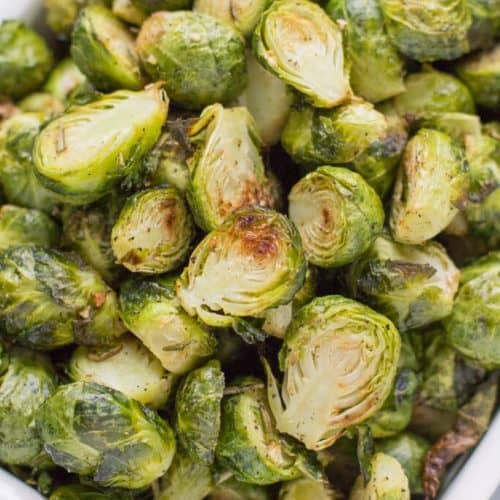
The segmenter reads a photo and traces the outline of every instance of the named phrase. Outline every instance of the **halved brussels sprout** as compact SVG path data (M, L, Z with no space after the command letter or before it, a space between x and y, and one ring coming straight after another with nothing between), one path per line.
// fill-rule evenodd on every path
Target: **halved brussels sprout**
M377 194L360 175L343 168L323 166L308 174L295 184L289 194L289 212L290 218L300 233L306 256L309 262L320 267L339 267L352 262L369 248L382 229L385 216L382 204Z
M181 304L189 314L196 315L206 324L214 326L231 326L235 318L261 315L268 309L290 302L295 294L303 284L306 271L306 261L298 232L290 221L283 215L273 211L261 208L248 208L237 211L215 230L208 234L197 247L191 256L188 267L184 270L177 283L177 295Z
M500 33L500 4L495 0L467 0L467 4L472 14L472 24L469 30L468 37L470 48L472 50L483 48L488 48L494 45L496 36Z
M325 165L339 163L348 163L354 160L360 155L374 142L386 133L388 125L384 115L377 111L371 103L358 100L354 100L350 103L330 110L319 109L304 105L300 105L292 109L281 138L283 147L296 163L306 165Z
M189 253L191 243L195 234L191 215L183 198L175 188L169 187L159 187L137 192L128 198L121 212L112 229L111 238L112 249L117 261L131 271L153 274L158 274L176 269L184 262Z
M156 12L142 26L137 39L137 49L145 70L153 80L165 80L165 88L172 101L186 108L199 109L215 102L227 102L237 97L245 87L246 77L244 38L232 27L204 14L186 11L180 12Z
M219 361L213 360L202 367L189 373L183 381L177 392L175 406L175 426L180 444L193 461L208 465L212 464L214 460L216 447L220 429L220 407L224 389L224 376Z
M15 342L39 349L53 349L73 342L89 345L103 345L112 344L125 330L119 319L116 295L95 272L67 254L31 245L10 248L0 252L0 327L3 334Z
M141 159L158 139L168 111L168 97L158 86L152 86L140 92L120 91L107 95L96 101L73 109L48 124L36 138L33 149L33 159L38 177L44 185L57 193L65 202L78 205L90 203L108 194L120 181L133 182L140 173Z
M50 495L49 500L133 500L132 493L128 493L123 491L115 491L98 487L93 485L75 484L70 484L56 488Z
M60 386L52 396L41 406L36 418L37 428L44 443L44 448L56 464L70 472L92 477L93 481L104 486L134 489L145 487L166 472L172 461L176 447L174 433L167 423L153 411L128 398L120 392L96 384L76 382L71 384Z
M366 484L361 474L356 480L348 500L410 500L410 489L408 479L403 468L396 459L384 453L379 452L374 455L370 462L370 468L371 472L369 481Z
M185 374L200 364L214 353L216 346L215 338L207 328L191 317L183 310L176 297L175 292L176 276L166 276L154 279L133 278L128 280L121 286L119 299L122 319L127 326L160 361L165 369L176 374Z
M380 5L384 15L387 29L390 37L400 52L409 57L421 61L432 61L440 59L448 60L455 59L470 50L467 37L472 21L471 15L466 0L380 0Z
M346 0L329 0L325 7L326 12L335 20L346 23L343 34L345 38L346 56L350 64L350 82L355 94L371 102L377 102L387 99L404 91L405 87L403 80L404 64L402 59L393 45L385 30L384 19L377 0L350 1Z
M42 37L19 21L13 20L7 20L0 24L0 96L18 98L38 89L47 76L54 62L53 54Z
M222 482L217 484L210 495L206 498L209 500L271 500L271 493L267 487L242 482L232 478L232 477Z
M470 203L466 208L465 212L470 231L477 241L478 237L485 242L487 249L497 249L500 245L500 187L491 192L481 203Z
M200 117L190 128L188 132L195 154L187 161L191 171L189 188L187 192L188 200L197 224L207 232L216 229L227 217L240 208L254 205L272 208L277 204L270 181L266 175L264 164L260 154L261 142L252 117L245 107L224 108L218 103L205 108Z
M233 384L231 393L222 402L222 426L216 451L218 463L231 471L236 479L247 483L264 485L297 478L303 475L304 470L308 470L310 459L309 454L297 443L279 434L274 425L272 415L267 400L265 385L261 380L254 377L247 376L239 379Z
M123 23L114 16L110 10L100 5L94 5L84 8L79 14L74 26L71 39L71 56L78 67L99 90L108 91L120 89L138 90L142 88L144 83L141 73L139 58L136 52L134 38Z
M397 176L392 200L390 216L390 226L395 239L399 242L410 244L421 244L435 236L446 228L466 202L470 183L468 164L464 152L447 134L431 129L421 129L407 144Z
M347 71L345 67L341 29L318 5L306 0L279 0L271 3L270 7L264 12L254 33L252 42L254 54L259 62L271 72L303 94L314 106L330 108L343 103L351 98L352 94Z
M417 246L400 244L393 240L384 232L379 236L366 254L349 267L347 279L350 292L354 297L367 303L390 318L401 331L421 327L444 318L450 313L453 306L453 300L458 288L460 274L442 246L435 242L430 242Z
M50 117L60 114L64 111L64 106L61 101L60 101L50 94L46 93L39 92L30 94L16 104L22 112L28 112L43 113Z
M304 477L290 481L284 482L280 489L278 500L303 500L307 499L322 500L339 500L343 497L334 491L326 481L318 481L305 477Z
M43 90L49 93L63 103L68 104L72 97L80 93L84 93L89 91L90 83L72 59L67 58L59 62L49 75L44 85Z
M133 4L138 8L150 14L154 12L161 11L168 11L184 9L189 9L193 0L131 0Z
M495 110L500 110L500 42L495 47L490 50L477 53L458 63L456 70L458 76L468 87L477 103L486 109Z
M461 269L460 280L461 284L464 284L473 279L488 271L496 269L500 261L500 250L498 251L493 251L474 261L473 265L470 265Z
M287 331L280 354L280 365L285 374L280 396L276 381L268 369L269 401L278 429L299 439L310 449L321 450L331 445L349 428L366 420L381 408L391 390L396 374L401 342L398 332L388 319L358 302L337 295L318 297L298 311Z
M9 362L7 371L0 376L0 461L5 464L36 467L42 458L43 450L42 445L34 424L36 412L41 405L57 388L57 378L49 358L43 354L14 346L8 353Z
M445 133L453 139L467 148L470 143L476 143L481 135L481 124L479 116L466 113L454 112L438 112L434 113L427 113L421 118L416 120L414 124L419 128L426 128L438 130ZM467 156L469 160L469 154Z
M74 351L68 363L68 374L73 381L91 382L108 387L121 392L128 397L154 409L162 407L168 399L177 378L164 370L159 360L154 357L139 340L131 336L126 336L121 338L117 345L107 349L81 346Z
M0 249L2 250L10 247L28 244L32 244L48 248L57 246L59 241L60 231L58 225L48 216L44 213L35 209L29 209L11 205L2 205L0 208Z
M133 0L112 0L112 11L115 16L124 21L130 24L137 26L141 26L148 16L146 12L140 8L140 6L134 4Z

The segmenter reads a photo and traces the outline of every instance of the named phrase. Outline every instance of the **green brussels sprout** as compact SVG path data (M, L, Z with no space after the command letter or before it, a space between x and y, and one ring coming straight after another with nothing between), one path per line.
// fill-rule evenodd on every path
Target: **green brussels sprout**
M393 236L399 243L421 244L435 236L446 228L466 202L470 183L469 168L463 149L452 140L448 135L436 130L428 129L420 129L414 137L407 144L396 179L392 200L390 215L390 225Z
M487 270L467 281L462 283L457 296L450 316L444 320L447 342L464 356L472 360L480 366L488 370L500 369L500 325L498 321L498 310L500 306L500 258L495 265L491 261ZM470 277L472 270L465 270Z
M493 270L497 267L500 261L500 251L493 251L476 260L475 260L473 264L461 269L460 280L461 284L466 283L488 271Z
M456 69L457 75L468 87L477 104L487 109L496 110L500 110L500 42L495 47L487 51L483 51L475 54L458 63Z
M466 0L380 0L380 6L384 15L388 33L393 43L402 54L419 61L434 61L440 59L452 60L470 51L467 37L472 21L471 14Z
M376 450L392 457L398 461L404 470L409 482L410 490L412 494L423 494L422 475L425 457L430 447L430 443L425 439L413 433L405 432L396 436L376 441L375 446Z
M310 456L301 446L279 433L274 426L271 411L267 402L266 389L262 381L254 377L247 376L235 381L233 389L229 395L222 401L222 424L216 451L218 463L232 472L235 478L246 483L264 485L276 483L280 481L294 479L303 475L304 470L308 470L310 460Z
M149 14L159 11L168 11L185 9L189 9L193 0L132 0L133 5Z
M22 112L27 112L44 113L50 116L56 116L64 111L64 105L56 98L50 94L41 92L40 92L30 94L17 103L19 108Z
M71 56L78 67L99 90L108 91L120 89L139 90L143 87L144 83L141 73L139 58L136 52L134 38L123 23L113 15L111 11L102 5L93 5L84 8L79 14L73 29L71 41Z
M289 194L289 217L299 230L307 260L316 266L329 268L342 266L352 262L367 250L382 230L385 216L382 204L377 194L360 175L340 167L323 166L308 174L295 184Z
M281 134L284 128L290 112L293 101L293 95L286 83L275 76L260 65L251 52L247 49L246 60L248 76L248 82L245 89L238 99L238 104L246 107L254 119L258 134L261 138L264 146L272 146L279 142Z
M191 243L194 236L194 227L190 213L183 198L175 188L169 187L159 187L137 192L128 198L121 212L112 229L111 238L112 249L117 261L131 271L155 274L166 272L175 269L184 262L189 253Z
M348 101L353 96L344 62L341 29L319 6L306 0L279 0L271 3L270 7L263 13L253 35L252 43L254 55L265 68L304 95L314 106L330 108Z
M488 48L494 45L496 36L500 33L500 4L495 0L467 0L467 4L472 16L472 24L469 30L468 37L470 48L472 50L483 48Z
M192 460L207 465L213 464L215 454L215 450L220 429L220 407L224 389L224 376L219 361L214 360L199 368L189 373L183 381L176 394L175 411L175 426L179 442Z
M346 54L350 64L350 82L355 94L371 102L377 102L387 99L404 91L405 87L403 80L403 61L387 35L384 26L384 19L377 0L329 0L325 7L326 12L335 20L341 20L346 23L344 30Z
M153 80L164 80L166 90L172 101L186 108L199 109L215 102L227 102L237 97L246 86L246 73L244 39L235 29L207 15L194 12L184 11L180 12L157 12L147 19L142 26L137 39L137 50L146 71Z
M177 295L181 304L190 315L196 315L205 323L212 326L231 326L236 318L261 315L268 309L290 302L295 294L303 285L306 271L306 261L298 232L290 221L283 215L267 209L254 207L239 210L203 239L194 251L187 266L177 282Z
M130 24L137 26L141 26L148 16L140 7L134 4L133 0L113 0L112 5L112 11L115 16L120 19Z
M118 391L92 383L77 382L61 386L56 391L40 408L36 418L37 428L44 443L44 448L55 463L70 472L92 477L93 481L102 486L135 489L147 486L154 480L164 474L170 465L175 454L176 444L173 431L166 422L153 411L128 398Z
M197 224L207 232L216 229L227 217L240 208L255 205L274 209L277 203L260 154L261 142L252 117L245 107L224 108L218 103L205 108L200 117L190 128L188 133L195 152L188 162L191 175L187 198Z
M62 102L66 104L71 100L72 96L82 92L88 92L90 83L72 59L68 58L58 63L49 75L44 85L43 90Z
M373 455L370 465L371 472L369 481L366 484L362 475L358 476L352 488L349 500L410 500L410 489L408 479L403 468L397 460L391 456L380 452Z
M53 212L59 203L54 193L45 188L36 177L32 162L32 149L35 138L41 129L47 116L42 113L23 113L15 115L0 125L0 182L7 201L13 204L41 210L49 213Z
M184 374L203 363L203 361L214 353L216 346L215 338L207 328L190 316L183 310L176 297L175 292L176 276L167 276L154 279L133 278L126 281L121 287L119 299L122 318L129 330L137 336L141 341L160 361L165 369L176 374Z
M347 283L351 295L367 303L391 319L401 331L421 327L444 318L451 312L454 297L457 291L459 282L459 272L440 244L432 242L417 246L400 244L392 240L386 233L382 233L365 255L351 265L347 272Z
M49 358L42 354L18 347L13 347L8 354L9 362L7 371L0 376L0 461L5 464L13 465L36 466L43 453L42 445L34 424L36 412L43 402L50 397L57 387L57 378Z
M268 370L269 400L279 431L292 435L304 443L309 449L320 450L330 446L349 428L366 420L382 407L392 388L396 373L401 341L397 331L388 319L358 302L336 295L317 298L299 310L287 331L280 354L280 365L285 374L280 396L275 379Z
M377 111L372 104L362 101L352 101L351 103L329 110L319 109L308 106L300 105L292 110L289 117L281 138L283 147L296 163L315 166L351 162L364 152L371 144L387 132L388 125L384 115Z
M50 495L49 500L133 500L133 496L125 491L115 492L108 490L99 488L93 485L75 484L70 484L56 488Z
M343 497L332 489L326 481L318 481L305 477L304 477L290 481L284 482L281 487L279 493L279 500L302 500L306 499L325 500L339 500Z
M207 498L209 500L271 500L271 495L267 488L263 486L241 482L233 478L229 478L221 483L217 484L211 493Z
M117 300L115 294L94 271L66 254L32 245L9 248L0 252L0 328L3 334L15 342L39 349L53 349L74 342L87 345L105 345L113 343L125 330L119 319Z
M15 98L19 98L38 89L46 78L54 62L53 54L42 37L19 21L7 20L0 24L0 96Z
M129 398L133 399L148 407L155 409L160 408L165 404L169 397L177 377L165 372L161 364L139 340L131 336L126 336L121 338L119 343L111 348L106 349L81 346L74 351L69 361L67 370L68 374L73 381L91 382L108 387L121 392Z
M75 108L49 123L36 138L33 149L33 159L38 177L44 185L59 194L65 202L77 205L91 203L106 195L121 181L132 182L139 174L142 158L158 139L168 111L168 97L158 86L152 86L141 92L120 91L107 95L97 101Z
M24 208L12 205L2 205L0 208L0 249L3 250L10 247L28 244L32 244L48 248L56 246L59 242L60 232L58 225L48 216L40 210Z
M416 128L425 128L438 130L446 134L466 148L470 142L474 142L481 136L481 124L479 116L466 113L454 112L444 112L440 113L426 113L423 117L416 120L412 125L416 125Z
M485 241L487 248L492 249L498 248L500 244L500 187L491 192L481 203L471 203L466 207L465 214L471 232L473 236L478 237Z

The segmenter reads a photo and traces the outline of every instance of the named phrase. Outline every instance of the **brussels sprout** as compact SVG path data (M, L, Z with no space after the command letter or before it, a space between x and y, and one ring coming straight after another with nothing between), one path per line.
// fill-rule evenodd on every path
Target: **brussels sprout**
M492 121L483 125L482 129L483 133L497 140L500 140L500 121Z
M78 67L99 90L108 91L119 89L139 90L143 87L144 83L141 73L139 58L136 52L134 39L124 24L114 16L110 10L100 5L93 5L85 8L80 12L73 29L71 41L71 56Z
M355 94L373 102L381 101L403 92L405 88L403 80L403 61L392 44L384 28L384 20L377 0L329 0L325 7L326 12L334 19L341 20L347 24L344 32L347 57L350 63L350 82Z
M421 61L434 61L440 59L452 60L470 51L467 36L472 20L466 0L381 0L380 5L384 15L387 29L390 37L400 52L409 57Z
M487 248L492 249L498 248L500 244L500 187L491 192L481 203L472 203L467 206L465 212L467 221L469 225L471 234L480 238L486 243Z
M58 63L49 75L43 87L44 91L50 94L63 103L68 104L72 97L80 93L84 93L89 91L89 83L87 79L72 59L67 58Z
M181 304L189 314L196 315L205 323L212 326L232 326L235 317L260 316L268 309L290 302L295 294L303 284L306 271L306 261L298 232L290 221L283 215L273 211L261 208L241 209L231 216L215 230L208 234L193 252L188 265L177 282L177 295Z
M134 337L126 336L121 338L119 344L107 349L80 346L73 352L68 365L68 374L73 381L91 382L111 388L121 392L128 397L154 409L162 407L166 402L172 390L176 377L166 372L159 361Z
M417 119L415 123L418 128L428 128L438 130L445 133L463 146L467 146L470 142L475 143L477 139L481 136L481 124L479 116L466 113L454 112L443 112L441 113L426 113L423 118Z
M30 94L17 103L19 108L22 112L27 112L44 113L50 116L56 116L64 111L64 105L56 98L50 94L41 92Z
M467 58L458 64L456 69L458 77L467 85L475 100L482 107L493 110L500 110L500 44L498 44L490 50L477 53Z
M40 459L43 452L41 442L34 425L35 413L44 401L57 389L57 378L49 358L43 354L33 352L23 348L15 347L9 353L9 363L7 371L0 378L0 461L6 464L13 465L35 466Z
M172 461L176 447L174 435L169 425L153 411L128 398L120 392L93 383L78 382L60 386L52 396L42 405L37 414L36 423L46 451L55 463L68 471L82 475L91 475L95 482L104 486L134 489L145 487L166 472Z
M183 381L177 392L175 407L176 411L175 419L177 435L180 443L193 461L208 465L214 462L216 446L220 428L220 406L224 389L224 374L221 370L220 361L212 360L202 367L189 373Z
M244 107L224 108L219 104L214 104L203 111L199 120L194 123L189 130L190 139L195 151L188 163L191 173L191 180L187 194L189 203L197 224L207 232L216 229L227 217L240 208L253 205L274 208L277 202L273 197L271 184L265 173L265 167L259 151L261 143L253 118Z
M498 312L500 305L500 258L496 266L491 262L488 269L466 282L462 283L457 296L450 316L444 322L448 343L463 355L487 370L492 370L500 368L500 325L498 321ZM471 276L472 270L465 271Z
M92 269L84 266L69 255L57 251L31 245L10 248L0 252L0 327L3 334L15 342L40 349L52 349L74 342L89 345L104 345L113 343L125 330L119 319L116 295Z
M306 256L311 263L320 267L338 267L352 262L369 248L382 229L385 216L381 201L376 193L360 175L343 168L325 166L319 168L303 177L291 190L289 196L289 215L300 233Z
M113 252L118 262L133 272L139 272L157 274L175 269L183 263L189 253L191 242L194 236L194 227L190 213L182 197L175 188L167 187L159 187L141 191L129 197L113 227L111 235L111 241Z
M148 16L140 7L134 4L133 0L113 0L112 5L112 11L115 16L120 19L130 24L137 26L141 26Z
M371 460L371 476L366 485L363 478L360 474L356 480L348 500L410 500L410 491L408 479L403 468L396 459L384 453L376 453Z
M403 468L406 475L409 481L410 490L412 494L423 494L422 476L424 461L426 454L430 447L430 443L425 439L413 433L405 432L396 436L377 441L375 447L377 451L395 458Z
M187 314L180 305L175 294L175 286L176 276L167 276L154 279L134 278L125 281L120 290L120 307L123 320L131 332L138 337L141 341L160 361L165 369L177 374L183 374L198 366L208 357L214 353L216 345L215 338L205 327Z
M279 500L302 500L306 499L325 500L331 500L342 499L341 495L332 490L328 483L324 481L318 481L304 477L295 480L284 482L280 489L279 496Z
M244 39L234 28L204 14L183 11L181 12L157 12L147 19L140 30L137 40L137 50L146 71L153 80L164 80L167 93L174 102L186 108L198 109L215 102L227 102L237 97L246 85L246 73L244 47Z
M442 246L435 242L431 242L418 246L406 245L395 242L385 233L379 236L366 254L351 265L347 272L347 280L350 293L355 297L367 303L391 319L401 331L421 327L444 318L451 312L454 297L458 289L459 272Z
M10 247L27 244L33 244L48 248L57 246L59 239L59 228L55 222L46 214L35 209L30 209L19 207L12 205L2 205L0 208L0 249L2 250Z
M254 33L252 42L254 54L259 62L272 73L305 95L314 106L330 108L341 104L350 99L352 92L344 62L341 29L318 5L306 0L279 0L271 3L270 7L264 12Z
M49 72L54 62L53 55L43 38L19 21L7 20L0 24L0 95L12 98L19 98L37 89L42 84Z
M124 491L114 492L109 490L97 488L96 486L93 486L81 484L71 484L58 487L53 491L48 500L133 500L133 495Z
M395 239L401 243L420 244L434 237L448 226L460 209L464 207L468 194L470 178L468 165L464 152L448 135L433 129L421 129L407 144L397 176L392 200L390 216L390 226Z
M302 476L302 471L308 468L309 455L299 445L278 433L274 426L271 412L267 402L265 386L260 379L248 376L235 381L233 391L223 400L222 409L222 422L220 435L216 451L218 462L233 473L235 478L247 483L264 485L297 478Z
M268 370L269 400L279 430L298 438L310 449L319 450L331 446L348 428L364 421L380 409L391 390L396 373L401 341L397 331L389 320L364 305L337 295L318 297L298 311L287 331L280 354L280 365L285 374L280 396L276 382ZM361 365L359 359L365 360Z
M120 181L133 182L140 173L141 159L158 139L168 111L168 99L163 91L156 85L139 92L119 91L105 96L99 100L73 109L48 124L36 138L33 150L33 159L38 176L43 184L59 194L62 199L68 203L79 205L93 202L109 193Z
M186 9L190 8L192 0L132 0L132 4L138 8L150 14L157 11L168 11Z
M488 48L494 45L496 35L500 33L500 4L495 0L467 0L467 4L472 14L472 24L469 30L468 38L471 51L480 48Z
M496 269L500 261L500 251L493 251L476 260L475 260L473 264L461 269L460 280L462 284L466 283L488 271Z
M271 500L270 492L265 487L257 485L240 482L233 478L231 478L219 484L213 489L212 493L208 496L208 500Z

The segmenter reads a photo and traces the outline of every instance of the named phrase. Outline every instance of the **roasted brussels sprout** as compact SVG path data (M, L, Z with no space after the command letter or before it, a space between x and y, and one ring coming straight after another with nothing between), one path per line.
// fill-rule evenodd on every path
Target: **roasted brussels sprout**
M112 11L115 16L124 21L130 24L137 26L141 26L148 16L146 12L138 5L134 4L133 0L112 0Z
M205 323L212 326L231 326L235 318L261 315L268 309L290 302L294 295L303 284L306 271L306 261L298 232L290 221L283 215L270 210L259 208L248 208L237 211L215 230L208 234L193 252L188 265L177 282L177 295L181 304L189 314L196 315Z
M253 484L250 484L238 481L232 477L222 482L217 484L211 493L207 498L210 500L271 500L271 495L269 491L266 487Z
M113 343L125 330L119 319L117 300L115 294L94 271L68 255L57 251L31 245L10 248L0 252L0 327L3 334L14 342L40 349L53 349L74 342L89 345L104 345Z
M175 10L186 9L191 6L192 0L131 0L133 5L149 14L158 11L170 11Z
M452 60L470 51L467 37L472 21L471 15L466 0L380 0L380 5L384 15L387 29L390 37L400 52L409 57L421 61L434 61L438 59Z
M177 374L183 374L200 365L203 361L214 353L216 345L215 338L207 328L191 317L183 310L176 297L175 292L176 276L166 276L154 279L134 278L125 281L120 290L120 307L123 320L131 332L138 337L141 341L160 361L165 369Z
M315 265L328 268L342 266L352 262L369 248L382 229L385 217L381 201L375 192L360 175L343 168L323 166L303 177L292 189L289 195L289 210L290 218L299 231L308 261Z
M448 135L436 130L428 129L421 129L407 144L398 173L392 199L390 218L390 226L395 240L401 243L414 244L421 244L435 236L446 228L466 202L470 183L469 168L464 152Z
M128 397L154 409L162 407L169 397L176 377L166 372L163 368L159 360L154 357L139 340L131 336L126 336L121 338L117 345L107 349L81 346L74 351L69 361L67 372L73 381L91 382L111 388L121 392Z
M18 347L14 347L8 353L8 370L0 376L0 461L5 464L37 467L43 459L43 448L34 424L35 414L44 401L50 397L57 387L57 378L49 358L42 354Z
M99 488L93 485L86 485L76 483L78 484L71 484L58 487L50 495L49 500L133 500L132 494L128 494L124 491L119 491Z
M421 327L444 318L450 313L453 306L453 300L458 288L459 272L440 244L432 242L417 246L400 244L393 240L384 232L377 239L365 255L351 265L347 272L347 282L351 295L367 303L390 318L401 331Z
M274 208L277 203L273 196L272 185L266 175L263 161L260 155L261 142L252 117L244 107L224 108L219 104L215 104L205 109L198 120L189 128L189 136L194 149L194 155L187 161L191 171L189 188L187 192L188 200L197 224L207 232L216 229L227 217L240 208L253 205Z
M96 483L105 486L135 489L144 487L163 474L168 469L175 453L176 445L173 432L167 423L153 411L146 408L117 391L92 383L78 382L62 386L41 406L36 419L37 425L45 450L56 464L71 472L92 477Z
M58 63L49 75L43 87L44 91L50 94L57 99L65 104L69 103L73 97L90 91L90 84L85 76L72 59L67 58Z
M325 165L339 163L348 163L354 160L387 131L388 124L383 114L377 111L372 104L362 101L352 101L351 103L329 110L318 109L308 106L300 105L292 109L281 138L282 144L284 148L296 163L306 165Z
M50 94L46 93L39 92L30 94L17 103L19 108L23 112L45 113L48 116L56 116L64 111L64 106L60 101Z
M32 244L48 248L53 247L58 245L60 233L59 227L51 218L41 211L34 209L29 209L11 205L2 205L0 208L0 249L3 250L10 247L28 244Z
M469 30L468 37L470 48L472 50L483 48L488 48L494 45L496 36L500 33L500 6L496 0L467 0L467 4L472 14L472 24Z
M306 499L325 500L334 500L342 498L342 496L337 494L329 485L326 481L319 481L304 477L295 480L284 482L280 489L279 496L279 500L302 500Z
M133 182L139 174L142 158L158 139L168 111L168 97L158 86L152 86L143 91L135 92L122 90L105 96L97 101L75 108L49 123L36 138L33 150L33 159L38 177L44 185L57 193L65 202L78 205L90 203L106 195L120 182Z
M140 272L152 274L158 274L175 269L184 262L188 255L194 234L194 227L190 213L183 198L175 188L167 187L159 187L137 192L129 197L112 229L111 238L113 252L118 262L133 272Z
M186 108L199 109L215 102L227 102L237 97L246 85L246 73L244 39L234 28L207 15L194 12L183 11L181 12L156 12L142 26L137 39L137 49L145 69L152 79L165 81L165 88L172 101Z
M413 123L419 128L426 128L438 130L445 133L453 139L458 142L468 150L469 144L474 143L481 137L481 124L478 116L466 113L455 112L425 113L423 118L418 119ZM468 153L466 157L470 160Z
M304 95L314 106L330 108L348 101L352 95L347 70L345 66L340 27L317 5L306 0L279 0L273 2L263 14L253 36L252 44L254 54L259 62L271 72Z
M141 73L139 58L136 52L134 39L124 24L114 16L110 10L100 5L93 5L85 8L80 12L73 29L71 41L71 56L78 67L99 90L108 91L119 89L139 90L143 87L144 83Z
M19 98L37 89L42 84L49 72L54 62L53 55L43 38L19 21L7 20L0 24L0 96L14 98Z
M500 244L500 188L497 188L482 201L478 203L470 203L466 208L465 213L470 232L477 241L478 237L486 243L487 249L494 249L499 248Z
M364 421L380 409L391 390L396 373L401 341L397 331L389 320L364 305L338 295L318 297L298 311L287 331L280 354L280 365L285 374L280 396L276 382L268 369L269 401L279 430L295 437L304 443L309 449L320 450L332 444L349 428ZM307 405L302 404L307 397ZM365 360L361 365L359 359Z

